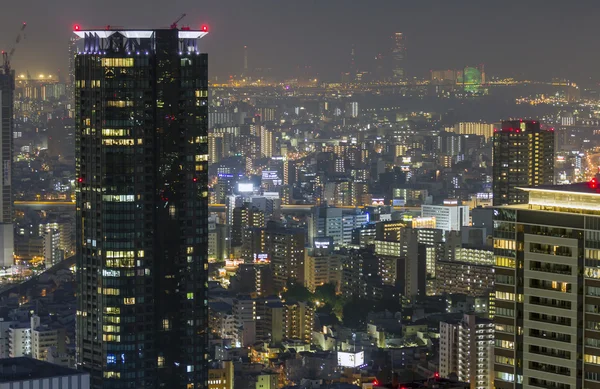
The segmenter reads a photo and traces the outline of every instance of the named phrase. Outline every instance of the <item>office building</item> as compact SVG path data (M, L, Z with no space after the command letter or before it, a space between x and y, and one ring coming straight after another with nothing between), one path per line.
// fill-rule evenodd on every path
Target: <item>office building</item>
M233 389L234 385L234 366L233 361L229 360L219 362L220 367L219 365L214 368L210 368L208 374L208 389Z
M8 267L14 265L14 259L13 255L14 247L13 219L12 210L13 205L12 198L12 184L11 186L12 166L13 134L13 111L15 80L14 79L14 72L8 67L0 67L0 159L1 165L0 190L0 267Z
M276 291L281 291L289 281L304 284L304 266L305 230L298 228L286 228L275 222L271 221L263 228L248 228L246 236L244 250L244 258L248 261L252 261L255 257L263 257L269 261L273 270L273 277Z
M400 32L396 32L393 36L393 40L392 57L393 65L392 72L394 81L403 81L406 77L404 65L405 66L406 49L404 33Z
M494 133L493 148L493 202L495 206L527 203L527 192L516 189L520 187L529 187L541 185L550 185L554 183L554 129L542 129L538 121L522 121L504 121L499 130Z
M348 118L357 118L359 115L359 109L358 102L347 102L345 105L345 116Z
M264 372L257 376L257 380L255 385L255 389L279 389L279 374L272 372Z
M40 360L48 360L48 354L51 349L55 350L59 353L65 353L66 349L66 330L63 326L56 324L42 324L41 318L37 315L33 315L30 320L31 348L31 357Z
M469 207L467 206L459 205L457 200L445 200L443 205L421 205L422 217L427 218L435 218L435 227L444 231L460 231L463 226L469 226Z
M495 387L499 389L525 387L596 388L600 379L600 244L600 217L598 213L600 197L597 178L590 182L559 186L542 186L524 189L529 193L528 203L503 206L495 208L494 251L496 265L495 298Z
M20 357L18 358L12 358L0 359L0 371L3 372L0 376L0 389L34 388L55 389L90 389L90 374L85 372L26 357Z
M274 155L275 151L275 136L273 130L267 128L261 125L260 130L260 157L270 158Z
M305 259L305 281L304 286L312 292L316 290L317 287L327 284L333 284L336 286L336 290L340 290L341 277L342 255L332 252L319 253L318 250L306 250Z
M492 321L469 314L465 314L461 320L453 322L440 322L440 337L439 370L440 376L447 378L453 373L457 375L459 381L469 382L471 389L493 389L494 343L494 325Z
M493 138L494 133L494 129L498 126L494 124L480 122L460 122L451 127L446 128L446 131L454 132L454 133L462 135L475 135L484 137L486 141Z
M463 294L475 297L488 295L494 286L494 261L492 249L463 247L458 247L454 249L453 258L445 258L436 263L436 284L435 288L436 294Z
M199 30L183 29L133 30L121 29L83 30L76 26L74 33L79 37L75 62L76 120L76 241L78 300L76 339L78 368L90 373L92 388L207 388L208 323L207 319L208 171L207 119L208 95L207 55L198 51L198 40L208 33L206 27Z
M344 213L344 208L330 207L323 206L314 208L312 214L311 223L309 227L309 243L312 244L315 238L326 237L332 238L333 242L336 246L344 246L352 243L352 236L353 230L362 226L368 222L369 218L368 214L356 210Z
M264 227L265 223L265 215L257 208L252 206L248 203L245 202L243 206L234 208L233 213L233 222L231 228L231 246L234 247L241 246L243 242L244 234L245 229L251 227Z

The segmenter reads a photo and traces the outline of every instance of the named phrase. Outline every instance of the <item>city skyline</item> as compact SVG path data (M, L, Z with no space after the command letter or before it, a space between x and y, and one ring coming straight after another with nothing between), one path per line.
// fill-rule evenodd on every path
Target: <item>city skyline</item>
M347 58L352 46L356 47L357 67L364 68L371 66L377 54L391 51L393 32L402 31L407 38L407 74L425 78L429 70L437 68L457 68L470 64L485 63L490 74L528 78L569 77L576 73L582 78L593 76L600 60L583 37L599 35L600 29L593 23L585 23L599 6L591 1L581 1L574 4L529 1L525 5L512 1L493 4L465 1L457 5L438 1L415 2L381 1L377 8L362 2L350 4L340 1L321 3L283 4L269 0L250 3L238 1L207 2L200 8L191 1L181 1L167 7L149 6L137 0L129 1L127 9L113 1L99 5L85 5L69 0L60 0L41 17L31 14L31 3L10 4L7 11L14 17L0 25L0 47L7 50L12 46L21 21L28 22L28 30L14 57L13 66L18 71L55 72L59 69L66 79L68 42L73 24L80 23L84 29L113 25L168 27L183 11L189 15L180 23L197 27L206 22L214 34L203 43L206 52L214 52L210 66L218 71L211 73L220 77L243 72L244 46L249 47L249 69L271 67L277 76L290 76L300 67L311 66L311 71L326 79L335 77L348 66ZM527 29L498 27L498 20L510 20L510 26L527 25ZM246 16L255 12L260 22ZM125 9L119 13L110 12L114 7ZM47 6L34 0L34 8ZM587 61L572 61L584 55ZM536 18L529 16L534 10Z

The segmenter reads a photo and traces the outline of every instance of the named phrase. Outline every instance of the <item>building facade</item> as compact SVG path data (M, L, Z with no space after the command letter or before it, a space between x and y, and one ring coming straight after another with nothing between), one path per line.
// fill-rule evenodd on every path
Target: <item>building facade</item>
M85 31L76 27L74 33L79 37L75 62L76 170L76 243L78 300L77 323L77 364L81 369L90 373L92 388L207 388L207 312L208 178L207 111L208 101L207 55L199 52L198 41L208 30L157 30L113 30Z
M449 377L452 373L456 374L460 382L470 382L470 389L493 389L494 343L494 324L490 320L478 317L472 314L465 314L461 320L456 322L440 322L440 336L439 373L441 377Z
M443 205L421 205L422 217L427 218L435 218L435 227L444 231L460 231L461 227L469 225L469 206L458 205L457 200L446 200Z
M582 183L560 186L546 186L526 189L529 194L528 204L512 205L495 208L494 227L494 253L496 265L495 298L495 387L499 389L526 387L585 388L600 388L600 289L600 194L595 180L589 183Z
M502 122L501 128L494 133L493 144L493 205L520 204L527 202L527 193L516 188L543 185L550 185L554 183L554 129L542 129L538 121L522 121L506 121Z
M4 69L0 68L0 159L1 165L0 188L0 266L5 267L12 266L14 263L13 250L14 252L14 240L12 206L13 208L12 195L12 161L13 139L13 108L15 81L14 73L9 67Z

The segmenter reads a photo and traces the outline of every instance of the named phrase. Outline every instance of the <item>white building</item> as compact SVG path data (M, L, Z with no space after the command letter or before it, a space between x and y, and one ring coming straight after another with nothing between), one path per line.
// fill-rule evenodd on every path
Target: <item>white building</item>
M10 328L8 332L8 343L9 357L12 358L20 357L31 354L31 330L29 326L25 325L15 325Z
M422 205L421 207L422 217L434 217L436 220L436 228L446 231L460 231L462 226L469 226L469 206L458 205L457 200L446 200L443 205Z
M59 354L65 352L66 345L65 344L66 330L62 327L50 326L41 324L41 320L39 316L33 315L30 320L31 330L31 357L40 360L47 360L48 352L49 349L54 348Z
M481 318L471 314L465 314L462 320L455 322L440 322L439 374L443 377L448 377L452 373L456 373L460 382L469 382L471 389L490 389L494 387L494 323L490 320Z

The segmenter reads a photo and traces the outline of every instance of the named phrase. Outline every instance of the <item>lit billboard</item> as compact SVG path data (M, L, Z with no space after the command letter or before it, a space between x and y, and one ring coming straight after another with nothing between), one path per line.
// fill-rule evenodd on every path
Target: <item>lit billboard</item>
M353 368L360 366L364 364L364 350L356 353L348 352L344 352L338 351L337 355L338 361L338 365L342 367L346 367Z

